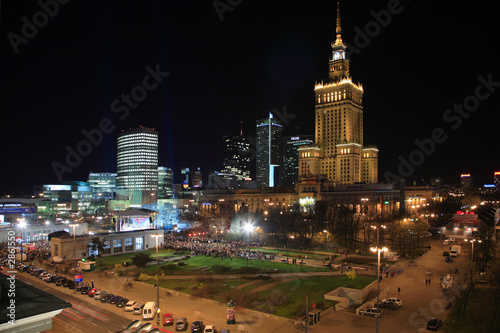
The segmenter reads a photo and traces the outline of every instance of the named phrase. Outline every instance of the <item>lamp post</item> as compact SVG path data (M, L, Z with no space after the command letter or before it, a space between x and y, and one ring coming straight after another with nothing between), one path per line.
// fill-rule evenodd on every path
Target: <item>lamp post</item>
M480 243L481 243L481 240L477 240L475 239L469 240L465 239L466 243L468 241L470 242L472 246L471 261L474 261L474 244L476 241Z
M159 265L158 246L158 238L163 236L163 234L162 234L156 233L158 234L153 234L150 236L155 237L156 241L156 272L157 270L156 277L157 297L157 320L159 326L160 320L160 313L159 294Z
M327 230L323 230L323 233L326 233L326 241L328 247L328 240L329 234Z
M287 240L287 264L288 262L289 246L289 239L294 239L294 236L292 235L288 237Z
M376 332L378 333L379 331L379 317L380 317L378 312L379 310L379 305L380 299L379 301L380 291L380 252L389 250L385 247L381 249L379 246L379 232L381 228L386 228L386 226L382 225L378 226L380 227L375 226L371 226L372 228L377 230L377 247L372 247L370 251L377 252L377 303L376 307L377 311L376 318Z
M74 271L73 278L75 278L76 274L76 228L77 224L71 224L70 227L73 227L73 231L74 249L73 257L74 265ZM74 293L76 293L76 282L75 285Z
M20 247L21 263L23 262L23 251L24 233L24 228L26 225L25 220L23 219L19 219L20 223L19 225L21 228L21 243Z

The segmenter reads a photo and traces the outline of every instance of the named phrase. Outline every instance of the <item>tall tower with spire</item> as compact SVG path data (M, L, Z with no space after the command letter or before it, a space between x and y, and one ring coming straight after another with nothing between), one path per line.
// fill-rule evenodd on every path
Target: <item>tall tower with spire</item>
M378 183L378 150L375 146L363 147L363 88L361 84L356 84L352 82L349 71L350 61L347 57L346 46L343 42L341 34L341 28L340 9L338 4L337 8L336 31L336 40L331 44L332 50L332 57L329 62L329 82L316 83L314 90L315 94L315 145L299 149L299 172L302 176L321 175L332 181L341 184L349 184L361 182L370 183Z

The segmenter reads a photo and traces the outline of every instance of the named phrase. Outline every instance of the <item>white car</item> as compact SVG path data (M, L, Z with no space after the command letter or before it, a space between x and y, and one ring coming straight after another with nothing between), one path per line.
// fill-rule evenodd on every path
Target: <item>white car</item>
M137 305L138 302L136 301L128 301L125 306L124 309L124 311L128 312L132 312L134 310L134 306Z
M204 333L216 333L216 330L214 325L206 325L204 331Z
M382 298L381 303L390 304L394 304L398 306L402 306L403 303L401 299L394 297L390 297L392 298L383 299Z

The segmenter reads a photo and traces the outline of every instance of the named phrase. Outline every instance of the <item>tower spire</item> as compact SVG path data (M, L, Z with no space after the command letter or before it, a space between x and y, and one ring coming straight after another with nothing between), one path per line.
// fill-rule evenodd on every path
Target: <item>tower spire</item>
M337 6L337 10L336 29L336 40L334 45L343 45L343 42L341 36L341 25L340 10L340 6L338 1Z

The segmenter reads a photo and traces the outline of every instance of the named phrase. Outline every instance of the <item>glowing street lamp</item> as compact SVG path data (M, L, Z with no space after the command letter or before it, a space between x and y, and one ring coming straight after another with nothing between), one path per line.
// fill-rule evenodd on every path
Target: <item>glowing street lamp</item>
M250 232L254 229L253 224L249 222L250 223L246 223L243 228L244 228L244 229L247 233L247 243L249 240L249 236Z
M293 241L294 237L293 235L292 235L288 237L287 240L287 262L288 264L288 259L289 243L289 239L292 239Z
M481 240L477 240L475 239L469 240L465 239L464 241L468 241L470 242L472 246L471 261L475 260L474 259L474 244L476 241L480 243L482 242Z
M24 218L20 218L22 219L18 219L19 223L19 227L21 228L21 243L20 248L21 262L22 264L23 258L23 253L22 248L23 250L24 234L24 228L26 227L26 223Z
M74 278L76 275L76 237L76 227L79 225L75 224L71 224L68 226L73 227L73 229L74 251L73 255L74 267ZM76 288L75 286L74 293L76 293Z
M157 297L157 320L159 326L160 320L160 316L161 310L160 312L159 293L159 264L158 245L158 239L161 237L163 237L163 234L162 234L159 233L150 235L156 239L156 264L157 268L156 277Z
M387 227L384 225L380 225L379 227L375 226L370 227L377 230L377 246L371 248L371 251L376 252L377 252L377 303L376 307L377 311L376 318L376 332L378 333L379 331L379 318L380 316L378 312L379 311L379 307L380 299L379 301L380 291L380 253L388 251L387 247L381 248L380 249L379 242L379 235L380 229L384 229Z

